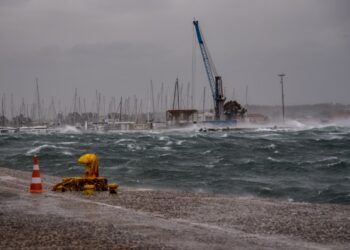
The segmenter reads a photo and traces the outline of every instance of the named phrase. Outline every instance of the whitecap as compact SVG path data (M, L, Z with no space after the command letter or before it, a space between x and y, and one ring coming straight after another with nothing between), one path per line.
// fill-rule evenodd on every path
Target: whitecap
M81 130L80 130L76 127L68 125L65 125L65 126L58 128L57 127L57 132L60 133L82 133Z
M63 151L62 153L65 155L66 155L70 156L74 154L68 151Z
M316 161L317 162L325 162L329 161L338 160L338 157L334 156L328 156L330 157L326 157Z
M160 150L169 151L171 150L171 147L167 146L163 146L165 147L155 147L156 150Z
M275 159L277 158L267 157L267 159L273 162L281 162L281 160Z
M41 150L47 148L53 148L57 149L58 147L54 145L51 145L45 144L40 146L39 146L27 151L25 154L26 155L31 155L35 154L40 153Z
M327 167L331 167L336 166L342 163L342 161L338 161L331 163L327 164Z
M115 144L119 144L123 142L134 142L137 140L131 139L120 139L116 141L115 140Z
M169 140L166 144L167 145L172 145L173 143L173 142Z
M276 130L277 129L265 128L258 128L254 130L257 132L268 132Z
M176 142L177 145L181 145L186 141L182 140L180 140Z
M135 151L145 149L140 146L135 144L130 143L132 144L127 144L127 148L132 151Z
M327 138L324 139L330 141L333 140L342 140L344 137L337 135L333 135Z
M160 148L166 151L170 151L171 149L171 147L170 147L164 146L166 147L162 147Z
M211 153L211 150L208 150L203 152L200 154L204 154L203 155Z

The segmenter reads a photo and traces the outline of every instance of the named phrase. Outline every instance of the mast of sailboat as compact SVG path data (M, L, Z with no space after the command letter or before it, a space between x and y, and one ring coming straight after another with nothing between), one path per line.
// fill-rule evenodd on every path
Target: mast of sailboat
M150 122L150 109L149 111L150 107L150 91L147 87L147 100L146 98L147 104L147 122Z
M52 96L50 105L48 111L48 118L50 119L52 117L52 121L55 121L56 117L56 110L54 102L54 97ZM51 115L52 113L52 116Z
M284 84L283 80L285 76L285 74L280 74L278 75L280 78L281 89L282 103L282 111L283 123L285 120L285 113L284 98L284 87L283 83Z
M206 120L204 118L205 104L206 89L205 85L204 87L203 92L203 120Z
M164 82L162 82L161 86L160 101L160 111L162 115L161 114L161 119L163 119L164 103Z
M190 82L188 82L187 87L186 103L186 108L189 109L190 105L189 101L191 100L189 100L190 96Z
M37 103L38 119L39 125L41 122L41 112L40 97L38 82L38 77L35 78L36 86L36 91Z
M14 112L15 114L14 105L14 100L13 93L11 93L11 101L10 99L11 105L10 103L11 107L10 108L11 118L13 121L13 119L15 115Z
M150 84L151 91L152 105L152 112L153 112L152 116L152 120L156 119L155 118L155 110L154 97L153 82L151 79Z
M120 101L119 107L120 105L119 116L119 120L121 123L122 119L122 110L123 100L122 95Z
M2 97L1 104L1 116L2 114L1 118L2 124L0 124L0 125L5 126L6 124L5 125L6 121L6 97L5 92Z
M173 106L173 108L171 109L175 110L175 104L177 100L177 109L180 109L180 105L179 92L179 87L178 78L176 78L175 86L174 91Z

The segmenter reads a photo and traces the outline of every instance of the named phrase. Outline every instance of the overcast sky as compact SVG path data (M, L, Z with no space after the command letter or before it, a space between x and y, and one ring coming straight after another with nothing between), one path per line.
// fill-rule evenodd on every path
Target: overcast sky
M235 88L235 96L240 102L245 103L245 90L248 85L248 103L253 104L280 104L281 100L279 79L277 74L286 73L285 86L286 104L307 104L323 102L331 102L350 103L350 1L346 0L195 0L108 0L74 0L70 1L26 0L0 0L0 96L4 93L8 96L13 93L17 102L23 97L31 103L34 95L35 77L38 77L41 95L48 99L52 96L66 103L71 103L73 99L74 89L78 88L78 95L93 99L97 88L106 98L137 95L144 98L152 78L157 93L161 82L171 86L171 92L177 75L185 85L192 80L193 18L198 19L218 72L222 76L227 98L232 98ZM200 102L204 86L208 86L200 53L197 46L195 79L196 101Z

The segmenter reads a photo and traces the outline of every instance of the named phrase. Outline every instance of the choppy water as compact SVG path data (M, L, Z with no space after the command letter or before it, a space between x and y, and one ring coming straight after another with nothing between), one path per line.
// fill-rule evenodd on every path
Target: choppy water
M275 198L292 201L323 202L350 204L350 126L345 125L309 127L298 124L294 127L282 129L260 128L243 128L230 131L212 132L200 132L196 129L179 131L114 133L80 133L66 128L59 133L37 135L31 134L0 135L0 165L21 170L32 170L32 155L39 154L41 173L59 176L76 176L83 175L83 167L76 162L80 155L91 152L98 154L101 166L100 174L125 186L149 188L164 190L180 190Z

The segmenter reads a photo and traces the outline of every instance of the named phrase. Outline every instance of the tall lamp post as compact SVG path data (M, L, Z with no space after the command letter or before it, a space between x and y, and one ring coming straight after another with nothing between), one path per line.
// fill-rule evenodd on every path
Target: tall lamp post
M278 75L280 78L281 87L282 95L282 109L283 123L285 120L285 115L284 100L284 89L283 80L285 76L285 74L280 74Z

